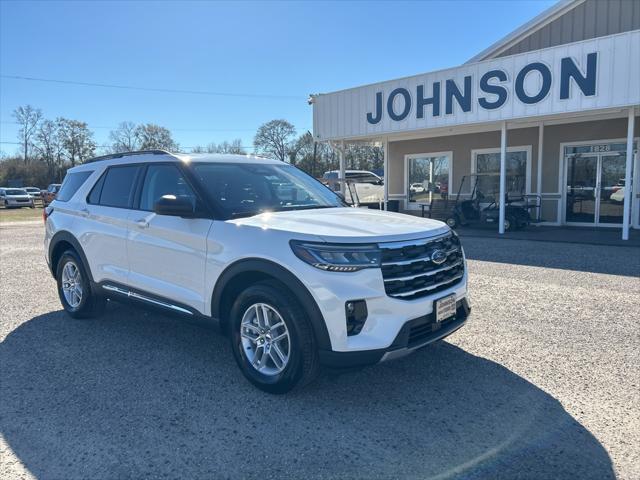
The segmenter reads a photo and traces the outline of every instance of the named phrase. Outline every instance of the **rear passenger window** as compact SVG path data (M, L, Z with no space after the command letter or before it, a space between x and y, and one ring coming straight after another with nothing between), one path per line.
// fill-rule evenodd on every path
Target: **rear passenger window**
M109 168L105 174L99 197L99 204L105 206L124 208L130 208L132 204L134 186L137 175L140 169L136 164L131 166L115 167ZM91 204L94 195L94 191L98 189L94 187L89 199ZM96 187L100 186L97 183Z
M83 172L69 173L67 174L57 195L56 200L59 201L65 202L72 198L73 196L82 185L93 172L94 171L81 171Z

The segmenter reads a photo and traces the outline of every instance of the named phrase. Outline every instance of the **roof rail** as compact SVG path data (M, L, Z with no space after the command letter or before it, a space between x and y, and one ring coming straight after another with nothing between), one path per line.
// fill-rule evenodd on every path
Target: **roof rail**
M157 149L153 149L151 150L144 150L118 153L95 157L87 160L87 161L83 163L91 163L99 161L121 158L127 156L142 155L146 154L159 155L169 155L173 156L172 153L165 150Z

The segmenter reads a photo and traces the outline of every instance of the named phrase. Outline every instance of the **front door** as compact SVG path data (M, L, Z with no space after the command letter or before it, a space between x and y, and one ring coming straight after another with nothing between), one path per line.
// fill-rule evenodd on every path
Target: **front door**
M602 225L622 225L623 217L624 183L626 158L625 152L607 151L595 153L574 153L566 156L567 169L566 204L566 223Z
M600 192L598 206L598 224L622 224L623 220L624 190L624 183L626 164L626 155L616 153L609 155L600 155Z
M567 223L596 223L597 211L598 155L586 155L576 154L567 158L567 180L566 203L566 219Z
M202 218L183 218L176 216L159 215L153 212L155 202L163 196L168 194L186 198L195 203L197 197L177 166L172 164L150 164L147 168L138 204L129 216L129 231L127 247L130 269L128 283L131 287L190 307L204 313L207 290L204 283L206 259L206 239L213 220Z

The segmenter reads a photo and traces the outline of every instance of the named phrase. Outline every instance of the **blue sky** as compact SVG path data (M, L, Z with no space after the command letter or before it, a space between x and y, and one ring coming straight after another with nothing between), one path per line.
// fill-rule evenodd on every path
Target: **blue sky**
M106 144L110 128L122 121L151 122L171 128L177 141L185 147L241 137L244 145L250 145L257 126L274 118L286 118L301 132L312 127L311 109L306 102L307 94L330 91L458 65L552 5L555 1L476 1L372 2L60 2L0 1L0 74L163 89L190 90L295 98L230 97L111 89L0 78L0 142L15 142L17 128L10 113L19 105L30 104L41 108L48 119L60 116L86 121L95 133L96 142ZM14 153L18 146L1 144L4 153Z

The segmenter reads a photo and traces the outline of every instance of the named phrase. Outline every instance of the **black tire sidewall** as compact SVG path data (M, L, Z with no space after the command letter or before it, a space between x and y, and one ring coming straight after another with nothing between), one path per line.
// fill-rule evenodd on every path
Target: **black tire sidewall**
M268 284L259 283L249 287L238 296L231 310L229 325L230 329L229 334L234 357L245 377L257 387L270 393L285 393L297 385L304 373L304 343L301 337L302 333L297 323L299 321L306 321L306 318L299 318L304 313L295 300L286 296L273 286ZM290 358L285 370L278 375L268 376L257 371L249 362L241 345L240 328L243 316L247 309L255 303L264 303L274 308L282 317L287 327L290 338Z
M59 297L64 310L71 316L75 318L83 318L91 314L92 306L92 293L88 276L84 267L83 263L77 254L71 250L64 252L57 264L56 273L56 277ZM62 272L65 265L71 261L74 263L80 271L82 288L83 292L80 304L76 307L72 307L67 301L64 295L62 287Z
M515 229L515 220L513 217L509 217L505 219L507 223L508 222L509 222L508 225L509 226L505 225L505 231L511 231Z

